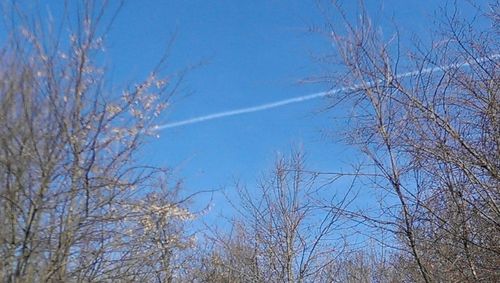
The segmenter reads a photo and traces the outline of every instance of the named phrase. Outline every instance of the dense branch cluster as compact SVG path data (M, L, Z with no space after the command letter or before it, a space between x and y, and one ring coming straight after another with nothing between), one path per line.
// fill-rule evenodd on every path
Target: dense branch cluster
M423 281L492 282L499 280L498 268L500 251L497 244L500 239L500 211L498 206L500 199L500 122L499 81L498 26L493 23L483 30L477 30L471 23L459 18L456 11L444 14L438 41L429 48L419 46L409 54L410 60L403 60L399 44L396 40L386 43L367 18L363 17L358 26L347 25L347 36L332 30L332 38L349 73L348 79L362 86L343 98L353 105L353 130L347 133L349 140L363 151L369 159L369 169L376 168L377 176L370 179L375 186L390 193L398 205L387 208L384 218L389 221L380 228L393 230L410 257ZM410 77L397 77L402 65L418 70Z
M173 87L164 79L157 79L155 72L142 83L117 95L106 85L105 74L95 58L101 49L100 20L107 6L93 1L85 1L78 5L77 22L63 22L59 26L49 27L23 20L27 15L17 11L16 19L21 23L21 27L15 26L0 54L0 227L0 280L4 282L37 282L100 281L108 279L133 280L167 277L163 265L172 266L176 259L171 255L174 250L188 248L189 238L184 239L182 224L193 217L186 209L176 204L175 187L169 188L161 181L167 173L162 169L139 165L134 159L154 120L165 107ZM79 28L66 35L66 29L73 24ZM59 28L60 34L49 28Z

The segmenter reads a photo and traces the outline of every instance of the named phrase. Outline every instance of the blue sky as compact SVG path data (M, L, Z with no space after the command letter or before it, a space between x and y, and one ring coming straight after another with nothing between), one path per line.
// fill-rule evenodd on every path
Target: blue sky
M323 66L312 58L333 52L328 39L319 33L310 32L312 27L323 28L327 18L334 25L341 25L341 21L327 11L328 1L303 0L278 1L274 0L237 1L163 0L134 1L126 1L108 36L105 56L113 83L119 85L145 78L161 57L172 35L176 34L168 62L169 71L180 70L190 65L203 64L189 72L161 122L169 123L206 115L278 101L322 91L335 86L327 84L299 84L300 79L324 75L336 68ZM184 178L187 192L224 188L231 190L236 179L251 185L265 171L271 169L277 153L289 153L292 148L302 147L306 154L308 167L323 171L348 171L352 161L360 158L353 151L334 141L339 122L331 118L345 109L326 110L328 99L315 99L268 110L162 130L158 139L152 139L143 152L144 160L153 164L173 168L177 178ZM437 8L446 2L429 0L417 1L383 0L366 2L368 12L385 36L393 35L395 22L405 45L414 34L425 38L425 33L435 20L434 15ZM344 9L350 19L358 17L357 1L343 1ZM59 1L40 1L42 5L46 3L52 9L57 10ZM215 206L224 207L222 197L214 200Z
M124 82L144 77L162 55L172 35L176 34L169 61L170 70L179 70L186 66L203 62L201 66L191 71L183 82L182 91L176 95L162 121L168 123L219 112L263 104L326 90L332 86L328 84L298 84L301 79L325 74L325 69L312 58L332 52L330 44L325 36L310 32L311 27L324 27L327 11L322 10L315 1L272 1L127 1L114 25L107 42L109 59L114 80ZM351 150L333 141L336 134L332 111L324 111L329 102L324 99L317 99L268 110L167 129L160 132L160 139L152 140L144 151L145 161L174 168L177 177L184 178L187 192L211 189L233 189L235 179L252 185L262 172L271 169L277 153L289 153L292 148L301 147L306 153L308 167L323 171L349 170L351 161L357 158ZM393 31L392 20L396 21L403 37L409 37L424 30L433 20L433 14L439 1L367 1L367 10L381 26L384 34L391 35ZM359 14L355 1L344 1L343 6L349 17L355 17ZM225 207L223 198L217 196L213 202L216 207ZM334 18L328 18L335 24L341 22Z
M177 36L171 52L170 67L174 70L206 59L207 63L190 72L183 84L183 91L173 98L172 105L164 119L166 123L233 109L257 105L325 90L330 86L326 84L297 84L300 79L323 74L319 65L312 59L312 55L321 55L331 51L328 40L320 35L308 32L311 25L322 26L325 21L317 6L315 1L129 1L117 19L108 41L110 61L113 65L113 75L122 80L145 76L161 55L172 33L177 30ZM310 163L329 168L340 153L336 146L322 136L321 132L328 129L330 122L328 113L321 112L327 104L324 100L319 99L271 110L216 120L162 131L160 139L153 141L149 148L154 160L170 166L181 166L184 175L194 183L204 186L218 186L226 183L231 175L252 176L272 163L275 151L288 152L292 144L302 144L310 157ZM432 11L418 1L409 2L402 6L398 1L384 1L384 5L378 4L368 8L375 10L382 9L389 20L396 8L405 25L421 24L419 20ZM354 6L348 5L347 12L355 15Z
M177 30L177 36L171 54L171 65L173 70L202 61L208 62L190 72L183 84L183 91L175 97L164 121L169 122L279 100L323 90L324 86L297 85L297 81L318 71L309 54L329 43L325 40L311 35L307 30L312 24L322 22L312 2L305 1L289 3L272 1L161 1L148 5L136 2L127 3L117 21L109 40L115 76L132 78L144 76L148 66L152 66L161 54L173 31ZM148 149L154 162L159 162L179 169L180 175L185 176L187 183L198 188L215 188L232 184L233 178L240 177L250 181L260 171L271 166L277 151L288 152L292 144L304 144L308 151L315 148L332 151L323 141L320 132L326 126L327 120L313 113L323 107L320 100L270 110L201 123L162 131L159 139L152 142Z

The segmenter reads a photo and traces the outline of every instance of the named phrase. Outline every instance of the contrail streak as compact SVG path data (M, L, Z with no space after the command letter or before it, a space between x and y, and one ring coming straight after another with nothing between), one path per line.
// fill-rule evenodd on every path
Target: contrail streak
M256 112L262 111L283 106L290 104L302 102L322 97L331 96L340 92L351 91L364 87L369 86L383 82L383 79L362 84L357 84L347 87L341 87L327 91L310 94L263 104L255 106L220 112L188 119L156 126L152 130L160 130L178 127L198 123L221 118ZM472 64L477 64L489 60L495 60L500 58L500 54L495 54L488 57L482 57L477 59L472 62L469 61L465 62L427 68L406 72L395 76L394 78L398 79L415 76L421 74L436 72L443 72L455 68L460 68L469 66Z

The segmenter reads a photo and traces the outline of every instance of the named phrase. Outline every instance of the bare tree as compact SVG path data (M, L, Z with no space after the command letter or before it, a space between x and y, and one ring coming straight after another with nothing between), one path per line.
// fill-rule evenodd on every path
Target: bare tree
M351 200L350 190L332 196L332 180L319 178L318 174L304 169L303 155L295 152L289 160L279 158L272 173L264 178L255 189L244 186L237 186L241 202L233 204L239 215L234 221L231 233L215 236L216 247L210 256L212 278L219 278L215 282L322 282L327 278L326 267L342 255L342 237L343 222L340 212L344 210Z
M341 7L335 2L346 29L342 31L331 23L328 31L339 61L345 70L334 83L350 86L350 91L343 94L337 93L333 99L349 109L349 127L346 133L346 140L359 148L369 161L361 167L367 169L359 176L385 195L379 216L351 211L351 215L371 225L385 229L393 234L397 249L402 249L400 266L404 266L412 276L409 281L440 282L494 282L500 280L498 267L500 260L500 211L498 205L500 201L500 127L498 29L499 6L497 2L490 3L486 11L471 5L470 9L478 9L475 21L469 21L461 16L456 5L442 10L442 21L433 33L434 41L429 44L419 43L412 49L404 51L397 32L387 38L374 26L365 11L356 23L350 22Z
M164 185L164 170L139 164L134 160L146 137L153 134L154 121L166 106L169 98L175 92L180 76L174 75L160 77L162 63L142 82L118 92L106 80L105 66L99 64L99 57L108 29L120 7L106 1L90 1L66 2L64 15L49 25L44 20L47 15L35 10L27 10L15 3L6 5L4 12L10 20L6 21L10 34L0 53L0 223L0 280L8 282L84 282L110 280L128 281L141 279L167 281L174 274L172 251L189 247L183 235L183 223L192 216L177 202L174 194L165 194L172 189Z

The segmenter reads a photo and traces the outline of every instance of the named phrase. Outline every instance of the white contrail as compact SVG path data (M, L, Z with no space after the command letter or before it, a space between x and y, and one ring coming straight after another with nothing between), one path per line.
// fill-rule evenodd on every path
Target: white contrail
M342 87L330 90L292 98L254 106L221 112L169 123L162 125L155 126L153 130L160 130L188 125L211 120L221 118L262 111L283 106L290 104L306 101L322 97L331 96L340 92L351 91L364 87L380 83L384 80L376 80L378 81L373 81L363 84L358 84L348 87ZM477 64L489 60L495 60L500 58L500 54L495 54L488 57L482 57L477 59L472 62L465 62L433 67L403 73L394 77L397 79L414 76L421 74L436 72L443 72L453 68L460 68L468 66L472 64Z
M220 118L248 113L261 111L278 107L283 106L289 104L310 100L316 98L330 95L340 91L344 89L337 89L327 92L320 92L288 99L278 101L255 106L249 107L226 111L184 120L165 124L156 127L156 130L159 130L187 125Z

